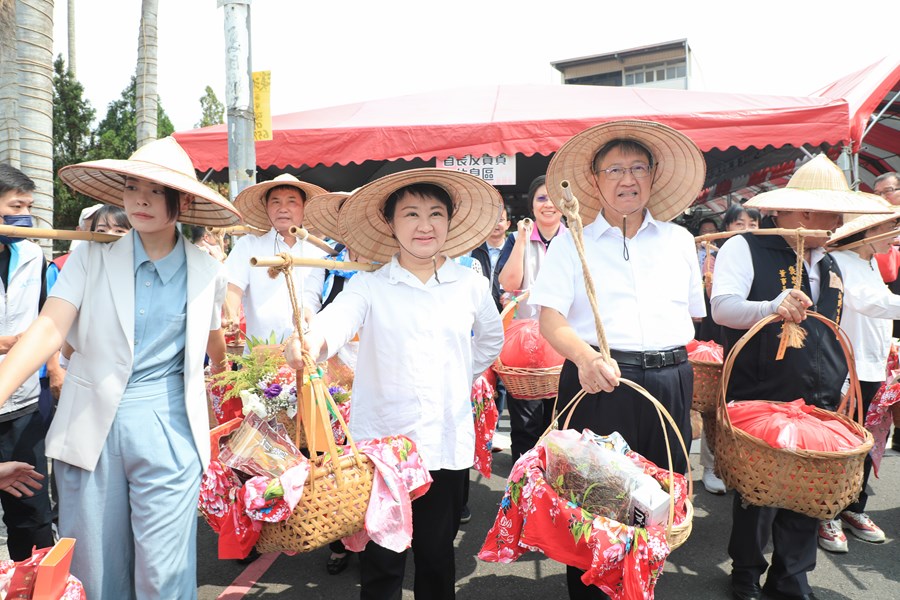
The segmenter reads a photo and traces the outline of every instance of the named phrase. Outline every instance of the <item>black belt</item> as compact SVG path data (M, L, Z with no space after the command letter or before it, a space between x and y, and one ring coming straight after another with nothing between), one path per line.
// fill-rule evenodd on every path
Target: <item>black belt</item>
M656 369L680 364L688 361L688 355L685 347L681 346L671 350L661 351L645 351L647 352L610 350L611 357L620 365L636 366L646 369Z

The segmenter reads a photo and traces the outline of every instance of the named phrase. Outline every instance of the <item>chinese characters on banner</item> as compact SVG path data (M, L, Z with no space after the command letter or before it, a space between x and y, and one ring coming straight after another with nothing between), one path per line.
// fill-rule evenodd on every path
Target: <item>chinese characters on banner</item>
M253 102L255 118L254 135L254 141L265 141L273 139L270 103L271 71L259 71L252 73L253 89Z
M497 156L486 155L476 156L470 154L460 157L438 157L435 164L439 168L461 171L476 176L493 185L515 185L516 181L515 155L501 154Z

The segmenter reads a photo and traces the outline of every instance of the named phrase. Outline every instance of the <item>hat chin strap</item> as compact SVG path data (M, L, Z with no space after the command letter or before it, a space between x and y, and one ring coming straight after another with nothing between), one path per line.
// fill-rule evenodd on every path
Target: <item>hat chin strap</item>
M643 210L644 207L639 207L627 213L623 213L622 229L623 241L623 256L624 260L629 261L630 259L630 255L626 240L627 224L627 217L628 217L638 212ZM606 205L611 206L611 204L605 197L598 184L597 187L598 193ZM601 216L605 210L601 207Z
M401 243L394 231L392 224L388 223L392 233L392 235L397 242L398 246L414 257L420 260L431 260L435 279L440 284L436 262L436 258L439 253L439 251L431 255L427 255L421 256L413 252ZM449 221L448 223L448 234L449 232Z

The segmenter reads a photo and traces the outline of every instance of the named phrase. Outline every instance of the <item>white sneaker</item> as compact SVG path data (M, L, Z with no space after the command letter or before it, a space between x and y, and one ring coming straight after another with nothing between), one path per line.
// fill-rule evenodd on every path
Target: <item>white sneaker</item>
M839 519L820 521L818 528L818 545L829 552L840 553L844 553L848 552L848 545L846 536L844 535Z
M716 476L712 468L705 468L702 477L702 482L705 489L710 493L716 495L722 495L726 493L726 487L723 481Z
M874 543L883 543L885 540L885 535L882 529L877 526L866 513L857 513L849 511L843 511L840 515L840 519L843 524L843 527L849 529L854 536L862 540Z

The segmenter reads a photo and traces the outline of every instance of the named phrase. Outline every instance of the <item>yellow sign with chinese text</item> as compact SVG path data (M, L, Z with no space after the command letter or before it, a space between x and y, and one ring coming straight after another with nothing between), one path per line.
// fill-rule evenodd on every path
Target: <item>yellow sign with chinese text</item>
M267 141L273 139L271 111L270 106L271 71L258 71L252 73L253 85L253 96L255 120L254 131L254 141Z

